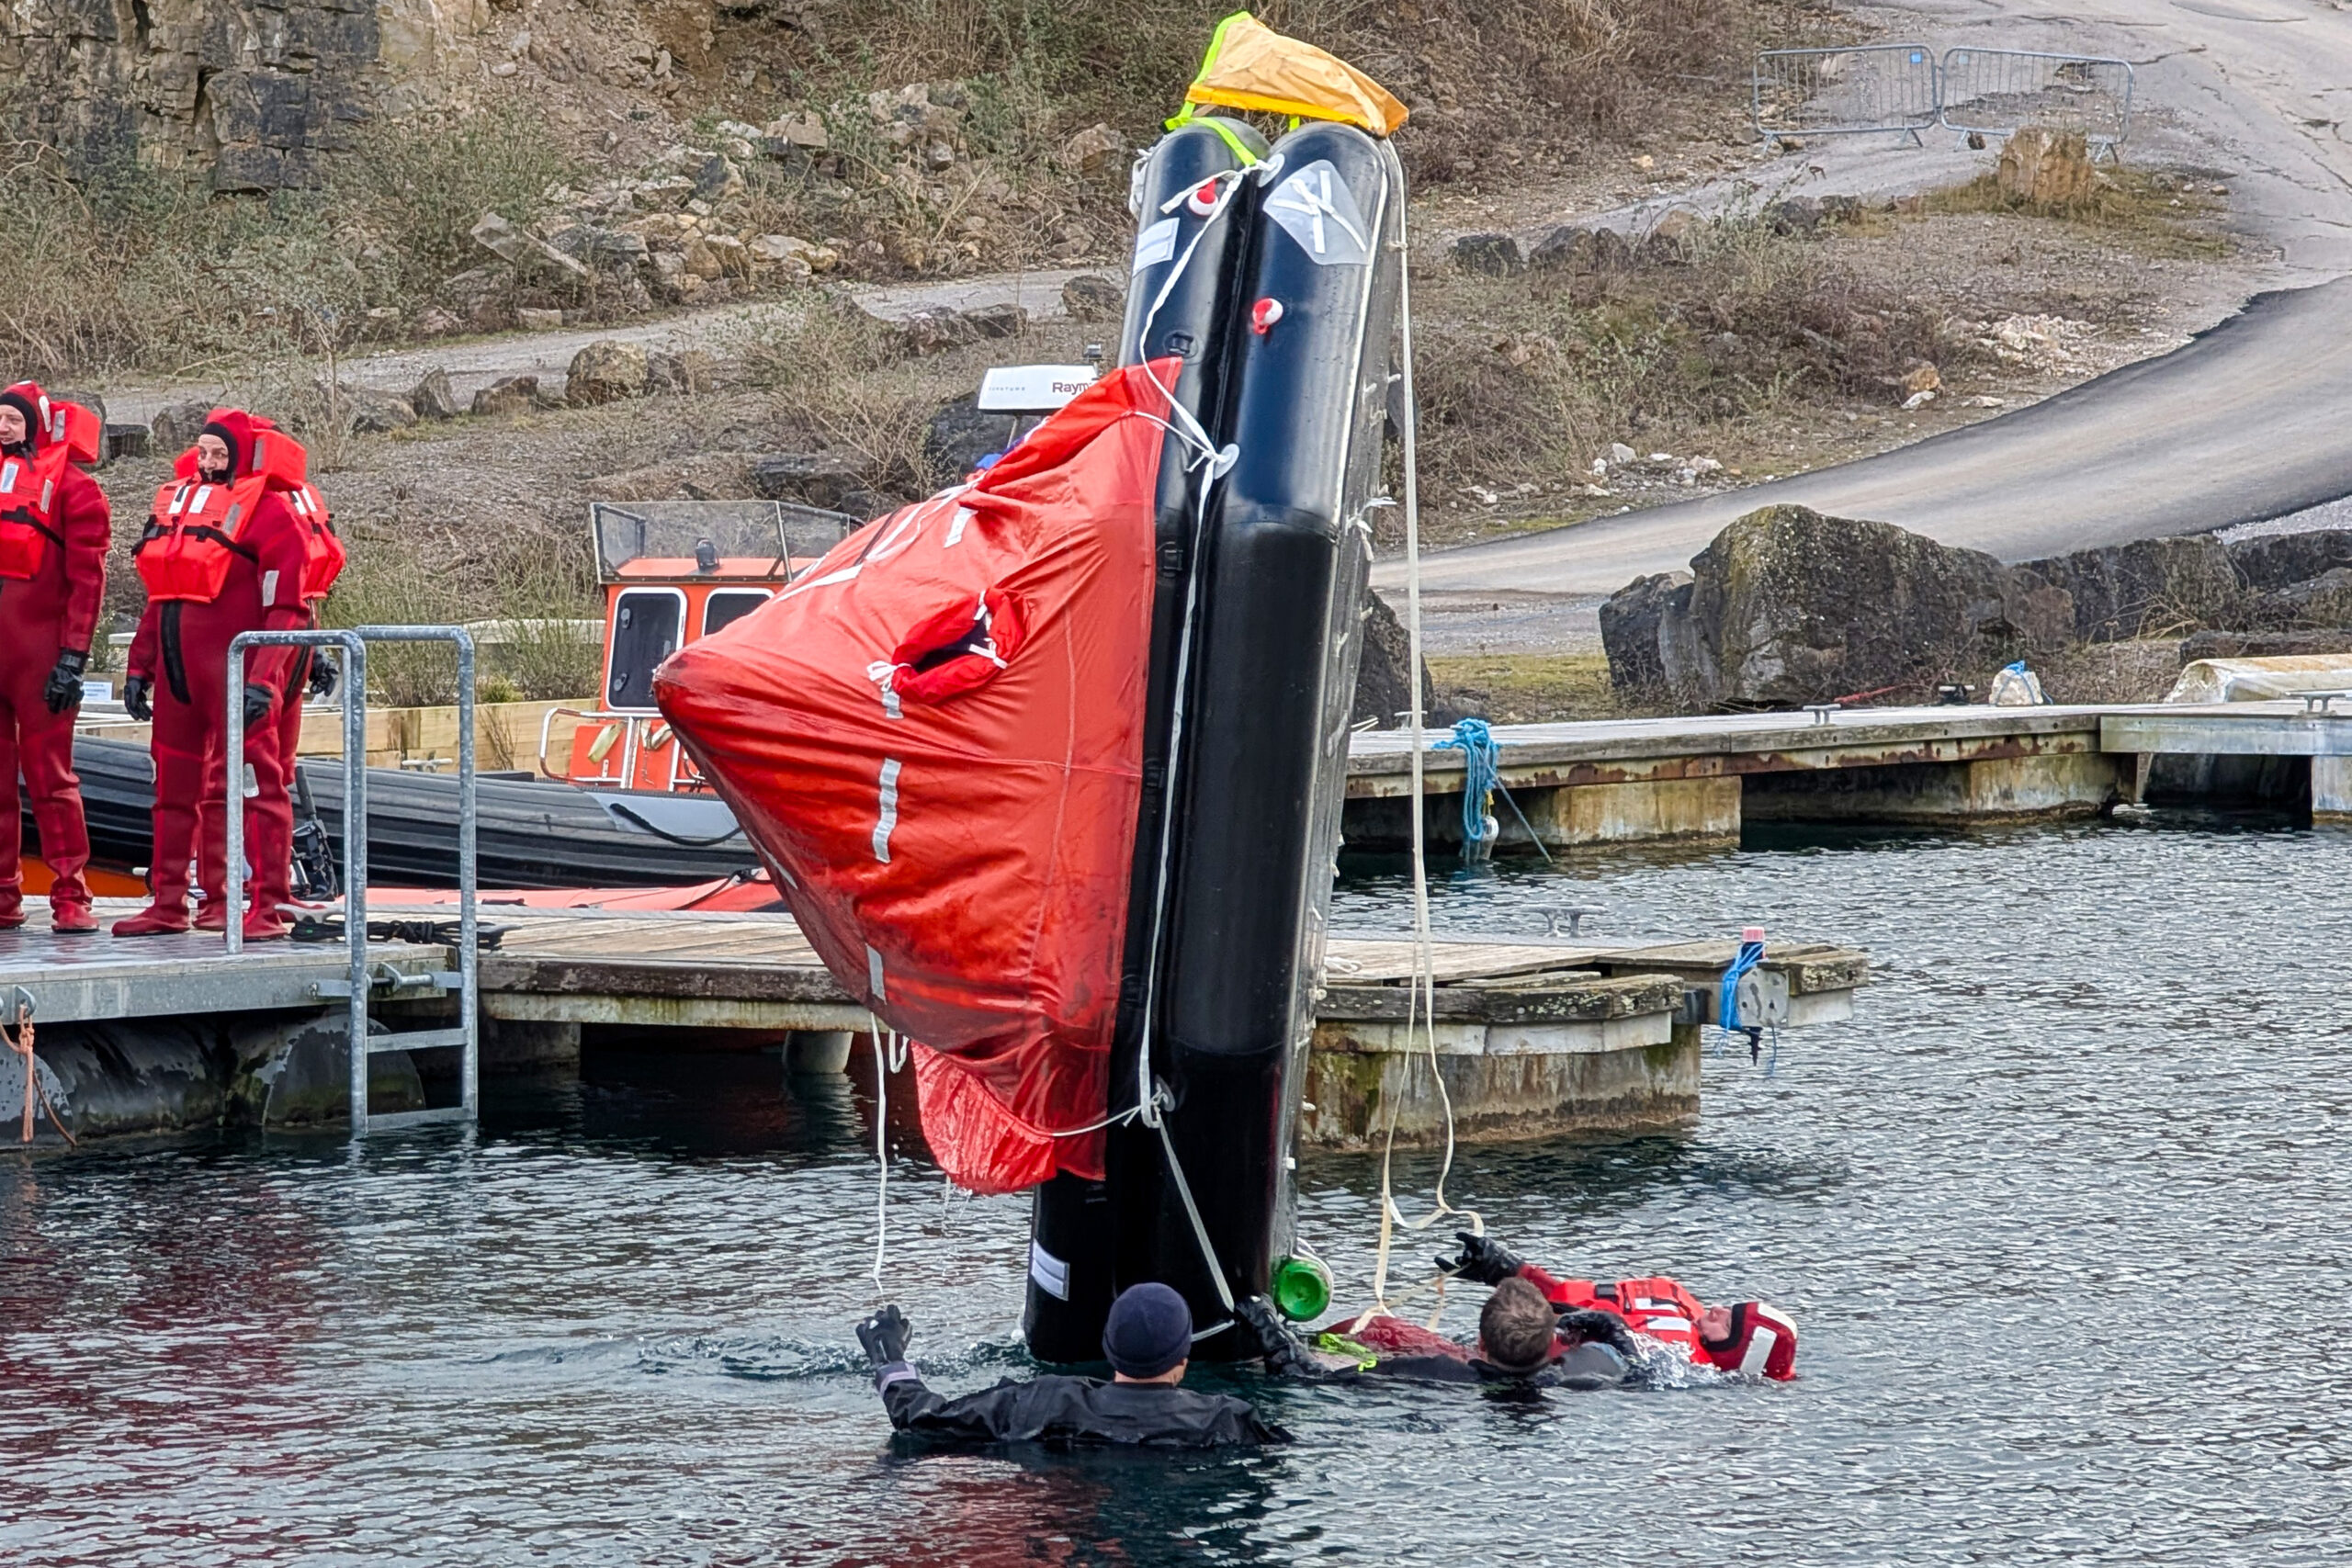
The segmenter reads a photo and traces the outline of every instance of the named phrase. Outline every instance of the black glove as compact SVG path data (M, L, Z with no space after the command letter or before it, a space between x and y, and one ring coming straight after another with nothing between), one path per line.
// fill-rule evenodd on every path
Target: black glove
M911 1331L910 1324L899 1308L894 1303L886 1305L855 1325L857 1337L873 1367L877 1371L904 1360Z
M1563 1337L1584 1342L1607 1345L1630 1359L1638 1358L1638 1352L1631 1329L1623 1320L1612 1313L1597 1308L1561 1308L1555 1329Z
M276 694L266 685L248 682L243 687L243 722L248 728L258 725L267 716L276 700Z
M51 715L62 715L79 706L82 700L82 677L87 662L87 652L68 649L61 651L44 688L43 700Z
M123 704L130 718L140 722L153 722L153 711L150 698L153 683L148 677L131 676L126 680L123 692Z
M1294 1371L1317 1373L1322 1369L1266 1297L1253 1295L1236 1303L1235 1317L1253 1336L1269 1371L1280 1374Z
M1521 1258L1488 1237L1465 1232L1455 1233L1462 1248L1458 1258L1437 1258L1438 1267L1458 1277L1491 1286L1515 1275L1523 1265Z
M334 666L320 650L312 649L310 655L310 665L306 690L311 697L322 700L332 695L338 686L338 674Z

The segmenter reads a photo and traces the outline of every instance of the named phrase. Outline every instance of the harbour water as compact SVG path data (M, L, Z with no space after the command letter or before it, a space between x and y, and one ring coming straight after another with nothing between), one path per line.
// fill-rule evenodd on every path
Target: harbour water
M1768 1298L1803 1327L1799 1381L1610 1395L1283 1387L1231 1377L1297 1440L1257 1456L920 1454L892 1445L849 1328L876 1298L871 1104L846 1081L787 1092L774 1057L599 1055L579 1082L493 1085L481 1128L382 1138L355 1155L336 1137L213 1137L0 1159L0 1560L12 1563L1544 1562L2325 1562L2352 1546L2352 1247L2347 1246L2352 832L2163 815L2143 821L1991 836L1751 834L1742 852L1448 874L1433 891L1442 929L1538 932L1567 904L1604 905L1591 933L1623 942L1767 929L1870 947L1875 973L1854 1021L1792 1034L1770 1074L1739 1049L1707 1060L1705 1118L1688 1138L1464 1149L1447 1195L1532 1258L1579 1274L1675 1272L1709 1299ZM944 1389L1017 1375L1025 1204L956 1197L911 1153L893 1162L883 1284L915 1321L914 1356ZM1308 1158L1304 1228L1358 1301L1375 1242L1377 1159ZM1344 929L1400 931L1408 907L1396 865L1352 865L1339 901ZM1426 1213L1436 1161L1399 1156L1394 1179L1408 1214ZM1467 1334L1476 1291L1444 1320ZM1434 1254L1443 1223L1402 1255Z

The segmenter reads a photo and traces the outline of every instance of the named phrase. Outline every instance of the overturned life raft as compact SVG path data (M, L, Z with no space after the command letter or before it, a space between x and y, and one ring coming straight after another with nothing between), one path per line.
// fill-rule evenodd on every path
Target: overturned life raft
M1109 1300L1125 1285L1157 1279L1184 1291L1216 1355L1235 1299L1261 1292L1291 1237L1293 1141L1332 884L1361 626L1402 280L1402 170L1384 133L1404 110L1329 56L1228 18L1192 100L1282 110L1306 121L1272 145L1243 122L1184 114L1136 174L1137 236L1118 368L1080 395L982 473L856 532L764 607L672 657L653 682L658 704L756 847L833 976L912 1042L924 1134L949 1178L980 1192L1036 1188L1026 1332L1042 1359L1093 1359Z

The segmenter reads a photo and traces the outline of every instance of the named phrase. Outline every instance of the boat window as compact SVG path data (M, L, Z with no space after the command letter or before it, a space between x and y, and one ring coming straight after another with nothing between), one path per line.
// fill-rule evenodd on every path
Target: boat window
M656 668L680 646L684 607L684 595L673 588L626 590L618 596L610 630L606 705L614 709L653 708L650 684Z
M762 606L770 596L764 592L756 590L722 590L711 592L706 601L701 635L708 637Z

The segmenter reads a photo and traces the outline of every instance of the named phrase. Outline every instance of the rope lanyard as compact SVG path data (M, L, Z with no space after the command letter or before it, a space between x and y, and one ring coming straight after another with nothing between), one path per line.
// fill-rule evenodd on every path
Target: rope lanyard
M885 1296L883 1273L887 1252L888 1143L887 1083L891 1073L904 1069L908 1057L907 1041L869 1012L869 1024L876 1067L876 1147L877 1165L876 1248L872 1275L877 1302Z
M39 1062L35 1051L35 1027L28 1010L20 1002L17 1008L14 1036L8 1034L6 1025L0 1025L0 1040L21 1057L26 1084L23 1102L20 1143L28 1144L34 1141L36 1107L46 1113L50 1122L70 1147L78 1147L78 1142L66 1128L39 1079Z
M1414 964L1406 1033L1408 1051L1419 1029L1426 1042L1429 1064L1444 1114L1445 1147L1430 1212L1418 1220L1408 1220L1394 1201L1391 1173L1398 1106L1392 1097L1382 1160L1380 1219L1373 1292L1374 1304L1355 1325L1389 1310L1386 1287L1395 1229L1420 1232L1450 1214L1468 1220L1474 1234L1484 1235L1483 1218L1474 1211L1455 1210L1445 1198L1445 1185L1455 1154L1454 1113L1441 1069L1434 1027L1434 963L1429 896L1425 821L1425 720L1419 675L1423 660L1417 449L1418 412L1409 291L1410 257L1404 201L1399 197L1396 244L1399 254L1399 302L1403 419L1401 435L1406 530L1408 666L1414 931ZM1439 1291L1438 1315L1442 1314L1444 1272L1428 1283ZM1392 162L1396 157L1393 143L1382 143Z

